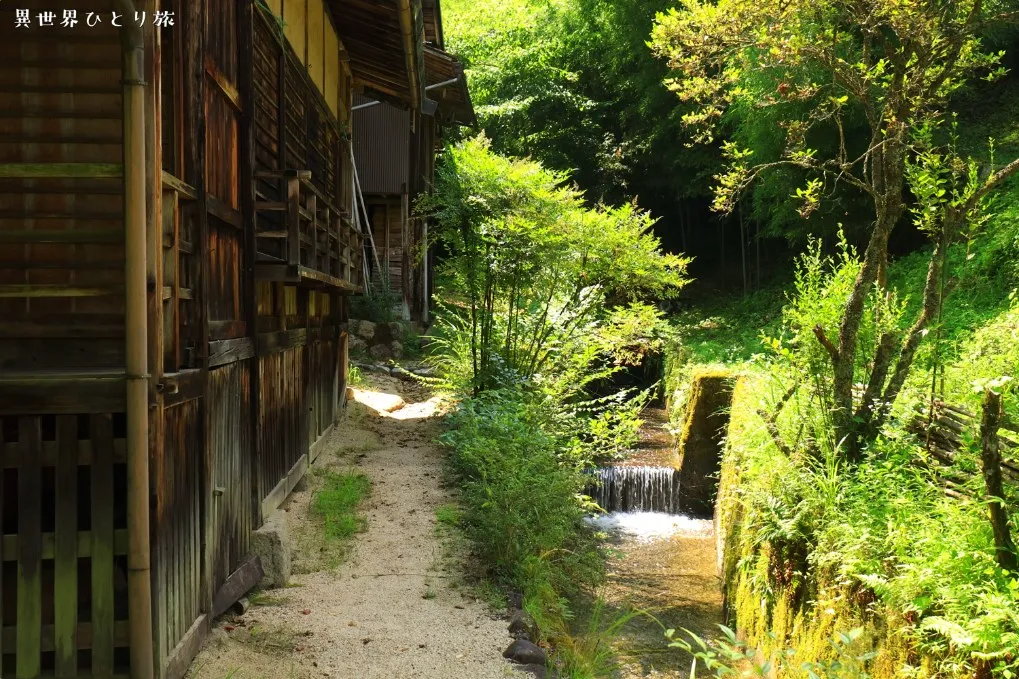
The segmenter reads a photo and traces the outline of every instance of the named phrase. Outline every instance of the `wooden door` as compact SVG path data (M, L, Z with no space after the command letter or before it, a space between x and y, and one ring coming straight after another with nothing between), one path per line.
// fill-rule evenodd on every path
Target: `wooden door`
M243 33L242 20L251 18L235 0L210 0L206 4L204 78L205 128L205 196L207 227L206 297L209 322L208 338L210 362L209 389L205 400L207 464L210 474L206 543L213 592L217 591L245 555L252 526L250 468L252 426L250 400L251 345L248 335L249 280L246 271L248 253L242 215L242 133L245 117L239 86L242 68L239 36Z

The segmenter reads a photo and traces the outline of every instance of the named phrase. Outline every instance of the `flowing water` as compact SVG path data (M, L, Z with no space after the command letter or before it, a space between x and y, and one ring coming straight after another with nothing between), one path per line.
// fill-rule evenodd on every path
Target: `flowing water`
M670 465L678 460L674 442L663 425L668 421L663 412L647 415L642 437L644 444L628 465L598 469L587 493L606 511L587 520L606 534L606 541L612 548L606 581L598 593L612 611L642 610L655 617L640 616L627 624L613 644L621 665L616 675L620 679L689 679L691 658L679 650L668 648L660 624L673 629L689 629L706 638L714 637L721 619L721 596L716 570L715 541L712 520L681 514L682 500L679 471Z
M675 535L684 535L694 537L711 537L713 530L713 524L711 520L692 518L685 515L678 515L655 512L614 512L590 518L589 522L604 532L623 538L630 538L639 542L650 542L666 539Z
M622 466L597 469L596 474L597 481L588 489L591 496L606 512L663 512L669 514L677 514L680 508L680 471L668 467Z

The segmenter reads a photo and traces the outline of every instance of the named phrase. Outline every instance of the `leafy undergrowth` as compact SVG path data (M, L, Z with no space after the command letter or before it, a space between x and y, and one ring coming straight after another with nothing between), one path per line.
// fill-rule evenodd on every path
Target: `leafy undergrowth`
M601 461L625 455L639 440L640 414L652 391L617 386L614 378L661 350L661 313L646 299L672 296L685 282L685 258L662 253L651 228L653 219L632 205L589 207L580 194L565 185L566 176L529 161L498 157L482 137L451 148L437 177L435 193L420 205L434 217L437 237L448 250L441 278L452 282L449 295L443 296L428 344L430 356L448 390L459 399L442 440L449 449L451 474L459 490L461 512L455 517L487 579L503 589L523 593L523 608L534 620L558 676L581 679L605 676L611 664L603 640L617 629L615 621L575 619L577 599L590 597L605 574L605 557L597 536L583 518L594 508L584 494L591 469Z
M719 493L719 525L726 548L724 570L731 618L749 649L781 666L780 676L879 677L1014 677L1019 671L1019 575L998 567L980 467L978 421L964 431L956 468L976 474L962 488L969 496L949 497L930 470L932 460L917 437L906 430L907 420L933 395L977 412L986 384L1004 385L1005 416L1013 420L1019 412L1016 392L1007 378L1019 375L1019 308L1014 290L1019 283L1019 191L1014 187L1004 197L983 235L948 252L949 297L925 340L892 416L858 462L848 463L838 454L839 442L827 440L826 391L828 364L811 328L833 328L857 263L851 254L830 260L814 250L803 258L796 284L777 323L760 300L702 312L699 329L685 332L675 353L673 394L683 394L684 378L699 366L721 363L738 368L743 375L735 394ZM891 263L888 282L896 297L877 301L885 322L910 323L915 315L930 253L921 251ZM841 661L832 639L852 633L854 668ZM1005 487L1013 531L1019 528L1019 491Z
M548 418L551 408L539 398L518 390L501 390L463 401L448 421L449 429L441 439L451 450L450 467L460 489L461 513L444 517L447 522L455 520L470 541L474 553L492 581L504 589L523 593L523 608L533 617L542 637L541 641L555 646L560 669L582 667L592 662L575 656L580 645L571 633L571 599L593 590L604 578L604 555L592 529L583 522L586 507L578 499L587 481L582 465L564 464L559 455L567 441L556 433ZM600 676L571 670L563 676L582 678Z

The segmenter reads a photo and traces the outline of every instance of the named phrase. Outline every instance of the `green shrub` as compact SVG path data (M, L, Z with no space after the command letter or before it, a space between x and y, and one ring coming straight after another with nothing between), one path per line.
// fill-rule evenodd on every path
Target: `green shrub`
M583 522L584 509L577 499L587 482L582 467L564 463L559 453L564 443L547 432L542 405L523 392L501 390L486 393L462 403L449 420L450 429L441 438L451 450L451 465L461 484L462 523L477 552L496 580L510 587L523 589L525 597L536 598L561 610L558 600L586 585L595 584L602 575L603 560L592 530ZM546 613L536 608L539 617Z
M815 672L816 676L929 677L1014 677L1019 671L1019 576L996 566L982 480L977 476L966 486L973 499L948 497L930 469L932 462L921 441L905 430L906 417L934 394L978 410L980 398L973 385L1019 373L1019 315L1012 290L1017 282L1006 265L1016 241L1007 204L983 237L948 251L949 297L920 354L895 413L857 464L837 463L832 451L837 442L822 439L828 427L824 372L829 369L811 330L816 324L829 329L855 265L853 258L829 259L814 249L803 260L792 295L782 314L782 326L769 328L771 355L750 356L757 349L750 330L721 324L708 353L677 347L669 360L688 376L699 360L737 364L745 375L736 387L721 480L718 513L720 536L725 545L723 568L730 613L743 641L764 655L831 670L840 660L832 639L847 629L862 628L865 652L852 675ZM863 337L867 347L883 329L915 315L920 292L917 281L930 256L921 252L891 263L889 285L899 300L870 298ZM977 430L974 425L963 437L956 463L958 470L979 471ZM1014 390L1005 390L1005 411L1014 418L1018 405ZM1014 488L1005 488L1015 527L1018 496ZM721 319L739 317L738 304L731 309L710 312ZM799 379L803 387L786 399L786 389ZM780 676L800 676L791 665Z
M348 386L357 387L365 386L366 381L361 369L354 365L350 365L348 368L347 377L347 382Z
M396 310L403 300L400 294L393 291L388 262L382 265L381 271L375 271L369 286L367 286L363 294L350 297L350 317L360 320L366 320L376 323L389 323L399 319Z

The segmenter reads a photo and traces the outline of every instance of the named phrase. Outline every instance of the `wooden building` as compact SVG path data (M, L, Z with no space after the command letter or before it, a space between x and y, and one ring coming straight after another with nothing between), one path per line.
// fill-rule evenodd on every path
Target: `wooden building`
M462 66L456 58L444 51L440 8L437 0L425 0L422 9L424 37L423 61L424 73L424 99L420 108L415 109L383 97L356 95L353 106L355 163L371 233L369 245L376 250L366 258L374 281L388 273L390 289L402 298L402 311L405 319L428 323L429 303L432 291L432 256L427 245L427 220L415 215L414 204L417 197L430 190L434 177L436 154L441 147L443 130L455 125L476 126L476 120Z
M216 616L256 580L261 569L248 555L250 534L285 500L336 425L346 379L346 296L362 290L363 242L353 218L351 107L355 91L368 91L417 110L424 99L423 10L419 0L67 0L41 9L33 2L0 4L0 677L181 677Z

